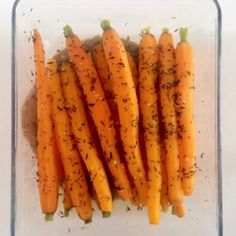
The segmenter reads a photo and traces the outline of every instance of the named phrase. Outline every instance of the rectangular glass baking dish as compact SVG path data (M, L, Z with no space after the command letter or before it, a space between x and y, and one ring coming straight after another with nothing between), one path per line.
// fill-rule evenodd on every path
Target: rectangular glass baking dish
M221 11L217 1L207 0L120 0L17 0L13 6L12 24L13 28L12 39L13 50L12 55L12 97L13 101L12 112L12 169L11 230L11 236L39 236L43 235L58 236L74 235L87 236L129 235L142 236L149 236L160 235L164 236L177 235L182 236L193 235L209 236L222 235L222 204L221 181L219 99L220 59L221 31ZM153 35L160 35L161 29L166 26L174 33L176 43L178 39L178 33L174 30L180 27L189 27L189 40L194 46L196 66L195 93L195 116L197 131L197 164L198 168L196 188L192 196L185 199L186 211L186 218L180 219L169 214L162 214L161 224L157 226L149 226L145 209L141 210L131 207L131 211L125 212L128 204L115 200L112 216L108 219L103 219L98 211L94 212L93 223L85 225L73 212L69 218L62 218L60 212L62 206L60 205L53 222L45 223L40 209L36 177L36 160L30 146L24 137L22 127L22 110L22 106L34 83L33 73L34 69L33 58L33 51L31 39L31 32L33 28L38 28L43 37L47 58L53 55L57 49L65 48L62 27L69 23L81 39L86 39L102 33L99 26L100 20L106 17L123 37L130 36L132 41L139 42L139 31L146 26L151 26Z

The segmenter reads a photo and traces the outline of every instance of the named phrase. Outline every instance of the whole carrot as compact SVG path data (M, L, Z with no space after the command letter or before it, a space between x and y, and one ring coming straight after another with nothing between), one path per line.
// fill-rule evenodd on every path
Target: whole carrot
M179 32L180 34L180 42L176 48L176 77L177 83L175 89L175 104L177 120L177 125L179 148L179 153L181 169L182 181L182 187L184 195L189 195L193 192L195 181L195 160L196 152L195 129L193 113L194 113L193 104L194 75L194 61L193 50L191 46L187 41L187 28L181 28Z
M53 123L51 115L51 106L49 94L49 90L47 80L47 76L45 64L45 58L42 40L40 35L38 31L34 29L34 54L35 60L36 82L37 104L37 143L38 141L37 150L38 167L40 200L42 212L45 214L45 220L47 221L53 219L53 215L57 208L58 202L58 197L59 183L57 167L57 160L53 138L54 137L53 130Z
M60 75L67 109L70 119L72 128L72 132L75 138L76 144L81 156L88 171L89 176L92 183L102 211L104 216L110 216L112 209L112 197L106 173L101 161L99 158L89 127L85 110L82 91L77 85L77 77L74 71L72 65L68 61L64 61L61 66L61 70Z
M145 31L140 42L139 59L139 100L140 108L142 116L142 121L144 132L144 138L147 162L148 168L147 176L148 181L147 202L148 211L149 219L150 224L158 224L160 220L160 203L161 181L161 167L160 146L159 125L157 103L157 91L156 87L157 81L157 68L158 64L157 43L155 37L151 35L149 31Z
M66 38L66 43L69 57L71 60L83 91L90 112L97 129L103 151L104 156L108 166L113 179L114 184L116 191L120 197L124 200L130 199L130 188L124 165L121 161L116 143L116 132L114 124L110 110L103 91L102 86L93 63L91 59L84 48L80 40L73 32L69 25L64 27L64 31Z
M70 195L73 203L79 216L83 220L87 223L91 222L92 213L92 209L90 197L87 185L83 168L79 154L76 148L74 140L72 138L72 134L71 127L68 115L66 109L65 111L66 106L61 86L60 77L57 69L57 65L56 60L52 59L47 62L48 79L49 87L52 98L52 106L53 116L58 145L65 173L66 184L69 189Z
M176 83L174 70L175 60L175 54L172 35L169 33L168 29L165 28L160 36L158 48L159 66L160 88L160 99L162 116L163 128L163 133L165 142L166 152L166 163L167 167L168 183L169 199L173 206L178 216L183 216L184 212L183 205L183 196L181 186L180 171L179 150L178 146L177 127L174 99L174 87Z
M125 156L129 172L134 181L134 183L137 189L140 199L143 204L146 204L147 196L147 185L146 176L140 152L138 131L139 117L139 113L137 97L135 88L130 68L128 61L127 54L123 44L120 38L114 29L112 29L108 20L104 20L101 22L101 26L104 31L102 36L104 53L107 61L114 86L114 90L117 101L119 115L120 125L120 134L124 149L126 155Z

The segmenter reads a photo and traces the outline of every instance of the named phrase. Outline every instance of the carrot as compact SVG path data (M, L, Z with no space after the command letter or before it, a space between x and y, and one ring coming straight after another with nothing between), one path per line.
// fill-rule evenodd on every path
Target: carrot
M109 70L108 64L107 64L102 44L101 42L94 47L92 51L92 55L95 67L103 88L106 99L110 108L113 120L115 124L116 128L118 128L119 122L119 118L117 104L115 98L115 94L114 94L112 81Z
M64 28L64 32L66 37L66 43L69 56L73 64L74 68L79 80L89 108L92 117L97 129L99 135L100 141L103 151L104 156L110 171L112 175L116 191L120 197L124 200L130 199L130 188L126 173L124 165L121 161L117 148L116 143L116 132L114 124L109 107L107 102L99 79L95 68L92 61L88 55L82 44L80 40L72 31L69 25Z
M112 210L112 197L110 189L105 170L99 157L91 134L89 128L89 124L86 116L84 104L82 99L83 95L81 89L76 85L77 81L76 75L70 63L68 62L63 62L61 68L61 73L60 71L62 85L68 113L71 121L72 131L76 141L76 145L84 162L89 174L100 205L101 210L103 211L103 215L109 215Z
M58 202L58 196L59 184L57 168L55 151L54 147L53 138L53 123L51 115L50 99L49 94L49 90L47 82L46 70L45 63L45 58L42 40L40 35L38 31L34 29L34 55L35 59L36 81L37 105L37 143L38 141L37 150L38 165L39 185L39 189L41 208L42 211L45 215L45 220L47 221L53 219L53 215L57 208Z
M48 80L49 86L52 99L52 104L53 116L58 145L65 173L66 185L68 186L71 198L79 216L83 220L87 223L91 222L92 212L92 208L86 180L79 154L75 146L75 142L72 138L72 134L71 129L69 118L65 109L65 102L63 96L59 74L57 70L57 65L56 60L52 59L47 62Z
M144 138L148 170L147 174L148 178L147 205L150 224L158 224L160 220L160 203L161 181L161 165L160 148L159 129L159 125L157 105L157 92L156 88L157 80L157 67L158 63L157 44L155 37L151 35L149 31L145 31L140 42L139 59L139 98L140 108L142 116L142 121L144 132Z
M195 165L196 147L195 128L193 114L193 100L194 78L194 61L193 50L191 46L187 41L187 28L181 28L179 32L180 34L180 42L176 48L176 76L177 84L175 88L175 104L177 120L178 127L177 125L179 148L179 152L181 168L182 180L182 187L184 195L191 195L193 191L195 183Z
M159 40L158 51L159 62L160 90L160 99L162 116L163 128L163 132L166 150L166 163L167 167L168 183L169 199L172 204L176 210L176 214L183 217L183 205L182 203L183 199L181 187L179 155L177 133L177 127L175 111L174 96L174 87L176 82L175 77L174 69L175 59L175 54L172 35L167 31L169 30L165 28Z
M102 38L103 40L103 47L107 63L108 63L110 73L114 87L114 91L117 101L120 124L120 134L124 149L126 155L125 156L129 172L134 181L134 183L137 189L140 199L143 204L146 204L147 190L147 184L145 176L145 172L140 152L138 133L139 115L137 97L133 80L129 65L126 51L121 40L115 30L111 28L108 20L104 20L101 22L101 26L104 31Z
M72 208L73 208L73 204L70 194L70 192L66 184L66 181L64 184L64 197L63 201L64 209L64 216L67 217L69 216L69 213Z
M130 68L134 84L136 89L137 89L138 85L138 71L137 66L135 62L133 57L132 56L129 52L128 50L126 51L127 55L128 61Z

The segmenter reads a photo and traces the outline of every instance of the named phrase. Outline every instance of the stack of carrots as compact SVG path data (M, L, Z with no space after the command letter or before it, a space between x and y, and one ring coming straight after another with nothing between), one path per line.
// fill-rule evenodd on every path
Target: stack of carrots
M191 45L187 41L187 29L180 28L180 41L175 49L172 36L165 27L158 42L148 29L143 30L139 47L139 57L135 59L124 46L118 34L110 25L109 20L104 20L100 23L103 30L102 38L94 48L88 52L80 39L73 32L70 26L65 26L64 31L66 42L66 53L59 54L45 63L45 55L42 40L38 31L34 30L34 45L37 95L37 121L38 125L37 136L38 145L37 150L39 181L39 188L41 208L46 220L52 220L53 216L57 209L59 188L63 185L65 215L68 215L70 209L74 208L82 220L86 223L91 222L93 212L91 198L95 199L104 217L109 217L112 211L113 193L124 201L128 201L137 206L147 206L150 224L158 224L160 220L160 211L167 212L170 205L175 215L181 217L185 215L183 197L191 194L194 188L195 172L195 132L193 116L193 99L194 77L193 51Z

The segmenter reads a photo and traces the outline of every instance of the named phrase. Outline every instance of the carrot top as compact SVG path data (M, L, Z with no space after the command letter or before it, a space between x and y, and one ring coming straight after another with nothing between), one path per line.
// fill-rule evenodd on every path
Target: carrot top
M106 19L102 20L100 25L103 30L104 31L105 31L110 28L111 28L110 21Z
M73 37L74 35L72 28L68 25L66 25L63 29L65 37Z
M186 28L180 28L179 32L180 38L180 42L187 42L188 29Z
M151 27L145 27L147 28L143 28L141 31L141 34L142 36L146 34L151 34L150 29L151 31Z
M165 26L162 30L162 33L169 33L169 29L166 27Z

